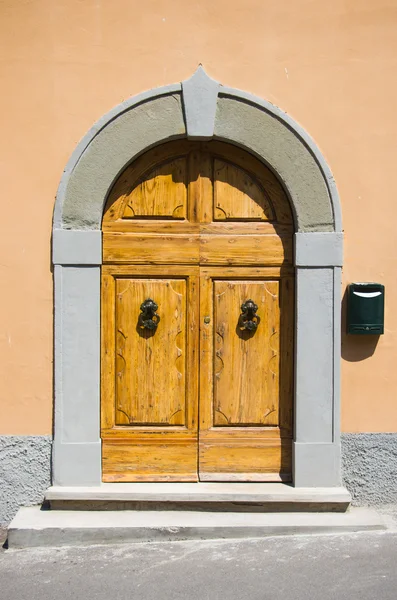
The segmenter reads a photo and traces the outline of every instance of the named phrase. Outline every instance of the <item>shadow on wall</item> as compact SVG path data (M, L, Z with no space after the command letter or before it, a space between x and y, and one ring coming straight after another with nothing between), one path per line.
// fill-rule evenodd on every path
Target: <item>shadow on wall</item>
M354 335L346 333L347 326L346 322L347 318L347 287L343 297L342 303L341 328L342 328L341 343L341 352L343 360L351 362L356 362L364 360L372 356L374 353L380 337L379 335Z

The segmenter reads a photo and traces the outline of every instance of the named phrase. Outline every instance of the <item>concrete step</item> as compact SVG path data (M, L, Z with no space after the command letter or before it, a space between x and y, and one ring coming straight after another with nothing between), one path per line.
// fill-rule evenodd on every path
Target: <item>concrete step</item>
M9 547L13 549L46 546L50 547L104 544L213 539L260 538L270 536L351 532L386 529L385 523L375 511L365 508L354 508L344 513L262 513L182 511L67 511L43 510L38 507L21 508L10 525L8 533Z
M351 501L351 496L344 487L328 488L299 488L283 483L204 483L105 483L95 487L50 487L47 491L45 498L50 507L57 510L196 510L240 512L321 512L345 512Z

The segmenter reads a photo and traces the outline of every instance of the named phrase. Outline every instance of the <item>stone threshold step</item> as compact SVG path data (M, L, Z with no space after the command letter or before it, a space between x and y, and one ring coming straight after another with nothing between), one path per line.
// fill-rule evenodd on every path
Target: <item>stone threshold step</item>
M386 526L381 518L374 510L366 508L354 508L345 513L231 513L182 511L107 511L62 511L42 510L38 507L26 507L20 509L10 525L8 533L9 549L49 546L47 547L106 544L214 539L259 538L270 536L334 533L385 530Z
M351 501L351 496L344 487L326 488L298 488L284 483L105 483L94 487L69 487L53 486L46 491L45 499L52 509L63 510L186 510L243 511L270 512L326 511L345 512Z

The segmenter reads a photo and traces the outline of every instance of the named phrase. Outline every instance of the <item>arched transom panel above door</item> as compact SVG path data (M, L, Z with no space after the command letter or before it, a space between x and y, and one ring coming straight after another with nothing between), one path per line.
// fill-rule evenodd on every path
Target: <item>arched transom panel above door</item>
M287 196L274 174L249 153L221 142L190 142L185 140L158 146L140 157L120 174L109 195L103 218L102 315L102 429L104 481L252 481L291 480L294 295L292 259L293 218Z

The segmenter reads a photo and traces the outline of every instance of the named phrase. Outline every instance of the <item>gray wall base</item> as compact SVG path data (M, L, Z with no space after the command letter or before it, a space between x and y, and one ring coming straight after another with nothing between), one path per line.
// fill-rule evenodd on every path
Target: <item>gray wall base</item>
M0 526L6 526L14 516L20 506L38 504L43 500L45 491L49 486L51 479L51 436L13 436L1 435L0 440Z
M101 468L101 440L89 443L54 443L53 461L54 465L53 474L53 481L54 485L65 486L93 486L100 485L102 477Z
M341 438L342 444L342 454L343 476L344 483L351 493L354 505L378 505L397 502L397 433L344 433Z
M334 443L305 443L293 442L294 487L325 487L340 486L340 456L339 445Z

